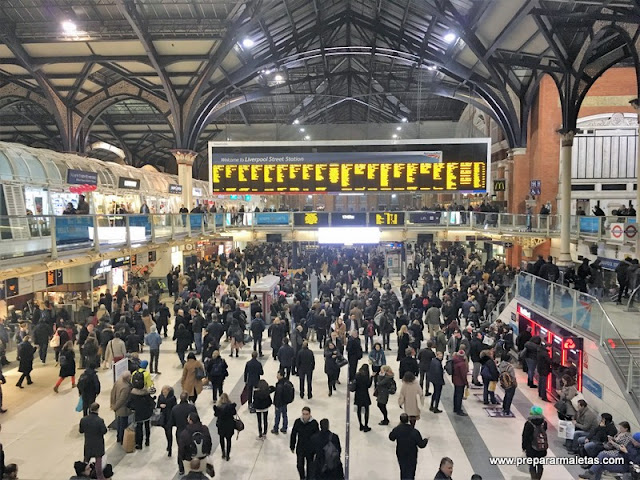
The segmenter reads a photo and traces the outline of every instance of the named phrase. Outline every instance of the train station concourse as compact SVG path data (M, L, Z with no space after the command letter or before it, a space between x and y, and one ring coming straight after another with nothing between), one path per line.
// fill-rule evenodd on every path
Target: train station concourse
M627 0L5 0L0 1L0 479L235 480L528 480L640 480L640 288L639 175L640 2Z

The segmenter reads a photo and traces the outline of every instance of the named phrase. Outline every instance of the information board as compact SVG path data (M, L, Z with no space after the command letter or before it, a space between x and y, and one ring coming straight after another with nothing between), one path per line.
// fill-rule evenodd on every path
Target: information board
M487 192L489 144L483 139L478 142L453 140L448 143L402 145L405 151L324 151L319 147L313 151L291 152L265 151L266 147L252 147L250 141L240 148L230 149L213 142L210 146L212 193L316 193L405 191L410 192Z

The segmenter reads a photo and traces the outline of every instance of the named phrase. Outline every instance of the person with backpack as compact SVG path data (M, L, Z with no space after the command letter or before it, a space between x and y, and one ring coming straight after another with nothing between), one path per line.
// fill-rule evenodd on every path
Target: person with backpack
M295 421L291 432L290 443L290 449L292 453L295 452L297 457L297 469L301 480L308 478L312 478L314 455L313 445L311 439L319 430L318 422L312 418L310 408L306 406L302 408L302 416Z
M481 374L483 381L483 402L486 406L490 403L495 405L499 403L495 397L495 391L499 377L499 373L494 358L494 349L487 350L483 350L480 354L480 361L482 365Z
M79 394L82 398L83 406L83 416L87 416L90 405L94 403L101 390L101 385L95 370L95 364L88 364L86 369L78 379L77 386Z
M527 458L542 458L547 456L548 443L547 432L547 423L544 418L542 408L538 406L533 406L530 411L530 415L524 425L522 436L522 448ZM538 480L542 478L543 468L542 464L532 464L529 466L530 478L533 480Z
M195 353L191 352L187 356L187 361L184 366L181 381L182 390L185 391L189 394L189 399L193 404L197 399L198 395L202 392L203 388L202 380L206 378L206 373L203 364L196 359Z
M212 386L213 400L215 404L219 395L222 395L224 382L225 378L229 375L228 370L228 366L226 362L220 354L219 350L215 350L207 366L207 376Z
M72 388L76 388L75 375L76 371L75 354L73 350L73 343L69 340L63 347L59 357L60 370L58 380L53 388L54 392L58 393L59 387L65 378L71 377Z
M202 424L199 415L195 412L190 412L187 418L187 425L178 438L179 458L183 461L182 472L184 472L185 464L188 465L192 459L197 459L201 461L201 466L199 471L203 471L213 465L206 461L212 451L212 439L208 427Z
M517 381L514 367L510 362L510 355L507 351L502 354L500 365L498 365L499 379L500 386L505 390L502 407L503 414L510 416L511 414L511 404L517 388Z
M329 430L329 420L325 418L319 422L320 430L311 437L311 443L314 455L314 461L315 479L320 480L340 480L344 479L344 475L343 466L341 460L341 444L338 436Z
M431 397L430 407L430 411L437 414L443 412L438 408L440 400L442 389L445 383L444 380L444 371L442 363L443 356L443 352L438 351L432 359L429 366L428 377L429 381L433 386L433 393Z
M143 378L141 372L137 371L132 375L132 388L129 399L127 403L127 407L134 411L135 431L135 448L139 450L142 449L143 437L143 426L146 439L145 446L150 446L150 419L154 412L155 403L148 389L144 388L144 381L142 381L142 389L139 378Z
M425 448L428 442L428 438L422 438L420 433L409 421L409 415L405 413L400 415L400 424L393 429L389 435L389 440L396 442L396 454L400 470L400 480L413 480L415 477L415 473L417 465L418 448Z
M253 396L253 407L257 416L259 437L258 435L258 440L265 440L267 435L268 427L268 410L272 404L271 393L275 392L275 387L269 386L265 379L260 379L254 389Z
M282 373L278 371L277 376L277 382L275 386L275 391L273 401L275 408L275 417L274 426L270 433L277 434L280 432L286 433L288 428L288 414L287 409L289 404L293 402L295 395L294 385L288 379L284 377ZM278 430L281 416L283 421L281 430Z
M305 379L306 379L308 399L312 399L312 384L313 372L315 368L315 357L313 352L308 348L308 341L305 340L302 345L302 348L298 351L296 361L296 369L299 377L300 387L300 398L304 400L305 388Z

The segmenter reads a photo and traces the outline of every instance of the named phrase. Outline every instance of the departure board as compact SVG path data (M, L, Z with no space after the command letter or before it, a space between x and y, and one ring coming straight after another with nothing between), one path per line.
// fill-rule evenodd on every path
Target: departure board
M460 192L487 192L489 143L483 138L480 142L413 145L414 151L408 148L403 151L332 152L308 151L289 153L271 152L254 148L258 151L219 153L217 147L212 149L211 179L212 193L320 193L400 191L421 193Z

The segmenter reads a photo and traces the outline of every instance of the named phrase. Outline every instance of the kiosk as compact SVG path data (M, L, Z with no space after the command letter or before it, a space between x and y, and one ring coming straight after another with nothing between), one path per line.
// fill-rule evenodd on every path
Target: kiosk
M261 302L262 306L265 323L270 325L271 321L271 305L278 300L277 299L280 289L279 282L280 284L280 277L273 275L268 275L260 278L257 282L250 286L251 296L256 295Z

